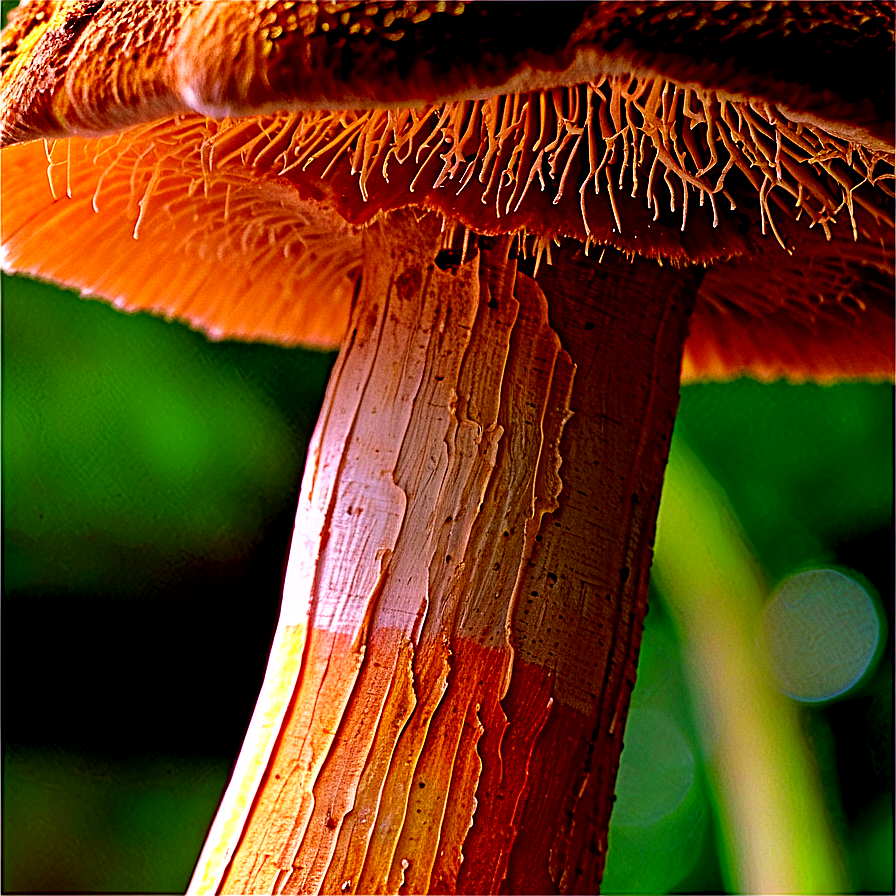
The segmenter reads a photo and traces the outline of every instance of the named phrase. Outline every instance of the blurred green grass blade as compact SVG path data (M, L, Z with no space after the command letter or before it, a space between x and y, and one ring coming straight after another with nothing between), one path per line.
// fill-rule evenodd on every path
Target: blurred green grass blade
M815 761L802 733L797 708L770 686L755 650L755 622L768 593L762 573L721 489L679 437L670 456L658 525L654 580L676 620L692 688L701 717L701 732L716 800L730 888L736 892L765 893L843 893L849 888L841 851L830 825Z

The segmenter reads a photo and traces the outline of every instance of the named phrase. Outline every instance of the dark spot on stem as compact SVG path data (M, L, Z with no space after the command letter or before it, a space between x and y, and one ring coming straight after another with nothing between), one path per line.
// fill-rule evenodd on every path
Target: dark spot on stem
M446 270L460 266L462 259L462 255L460 250L448 249L444 249L438 253L435 259L436 266L441 270Z

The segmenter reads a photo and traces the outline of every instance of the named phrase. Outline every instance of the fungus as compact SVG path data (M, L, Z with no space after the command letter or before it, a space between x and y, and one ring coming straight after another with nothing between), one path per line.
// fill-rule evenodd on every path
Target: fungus
M60 282L128 309L147 308L188 321L213 336L341 348L308 457L277 631L257 710L192 884L193 892L548 892L593 890L602 874L612 793L643 620L656 511L681 378L835 379L892 377L891 9L886 4L502 4L348 1L322 3L29 3L3 31L3 267Z

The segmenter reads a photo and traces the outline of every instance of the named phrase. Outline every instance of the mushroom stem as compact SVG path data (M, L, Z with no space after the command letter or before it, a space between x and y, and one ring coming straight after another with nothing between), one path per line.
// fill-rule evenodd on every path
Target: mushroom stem
M348 335L332 377L309 456L300 502L279 627L259 707L237 768L194 878L191 892L593 892L602 877L612 794L640 640L657 507L678 398L679 360L701 268L677 270L610 252L601 264L564 244L532 280L508 256L512 239L483 239L463 264L443 270L436 263L441 241L439 218L402 211L370 227L365 234L364 271Z

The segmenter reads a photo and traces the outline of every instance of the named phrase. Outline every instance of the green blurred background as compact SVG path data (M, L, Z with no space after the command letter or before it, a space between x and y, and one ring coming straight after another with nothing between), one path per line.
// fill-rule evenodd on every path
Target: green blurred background
M276 615L279 584L307 442L333 356L255 345L210 342L197 332L145 315L128 315L29 280L3 279L3 892L181 892L185 887L252 709ZM805 564L838 564L859 571L876 586L890 615L893 591L893 391L888 385L770 386L743 381L684 388L673 452L687 445L726 492L770 584ZM701 754L701 725L682 665L680 637L662 595L653 594L626 747L607 872L607 892L720 891L739 880L719 848L718 799ZM851 889L892 892L892 655L889 644L875 672L854 694L799 713L824 780L824 799L849 865ZM646 788L637 784L645 767L661 774Z

